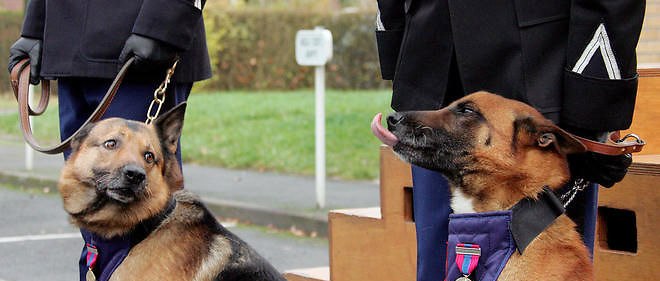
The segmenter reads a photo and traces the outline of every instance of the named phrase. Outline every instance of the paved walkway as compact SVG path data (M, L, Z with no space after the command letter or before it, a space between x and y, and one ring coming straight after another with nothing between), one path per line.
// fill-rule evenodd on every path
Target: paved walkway
M327 213L328 209L370 207L379 206L379 197L378 184L374 182L358 181L343 181L329 180L326 185L327 209L316 209L314 177L310 177L227 169L187 164L183 164L185 188L199 194L215 214L219 216L236 218L258 224L270 224L285 228L292 226L322 235L327 234ZM25 146L17 140L0 139L0 183L41 187L48 187L54 192L60 169L63 165L62 155L47 155L35 152L35 165L32 171L25 170Z
M78 270L77 262L83 243L78 230L69 223L58 196L51 195L31 194L8 188L0 184L0 244L0 281L14 281L37 280L62 281L78 280L77 275ZM272 232L263 228L230 223L225 223L225 227L245 241L271 263L280 271L326 265L329 261L327 240L301 237Z

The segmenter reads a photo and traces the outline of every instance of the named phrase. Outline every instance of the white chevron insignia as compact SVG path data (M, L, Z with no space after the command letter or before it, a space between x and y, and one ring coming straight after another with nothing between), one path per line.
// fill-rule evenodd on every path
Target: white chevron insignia
M572 70L574 72L581 74L587 66L598 49L599 49L607 72L610 79L620 80L621 76L619 68L611 46L610 41L603 23L601 23L598 27L592 39L585 49Z

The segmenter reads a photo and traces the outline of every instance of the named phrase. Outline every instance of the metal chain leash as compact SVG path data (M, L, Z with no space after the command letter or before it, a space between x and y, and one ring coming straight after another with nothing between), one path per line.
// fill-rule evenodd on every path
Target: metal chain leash
M561 195L560 199L563 203L564 208L566 208L574 199L577 194L585 189L590 183L581 178L579 179L575 179L573 183L573 187L568 191L562 195Z
M166 91L178 63L178 57L173 64L172 67L167 70L165 79L154 92L154 98L150 104L149 108L147 112L147 119L144 123L149 124L157 118L161 110L161 108L165 101L166 95ZM153 108L155 104L157 104L157 108L154 114L152 116Z

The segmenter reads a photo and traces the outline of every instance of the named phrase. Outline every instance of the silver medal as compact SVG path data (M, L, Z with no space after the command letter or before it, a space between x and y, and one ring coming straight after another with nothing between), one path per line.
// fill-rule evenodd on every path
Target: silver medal
M461 277L455 280L458 281L471 281L468 277L464 276L462 277Z

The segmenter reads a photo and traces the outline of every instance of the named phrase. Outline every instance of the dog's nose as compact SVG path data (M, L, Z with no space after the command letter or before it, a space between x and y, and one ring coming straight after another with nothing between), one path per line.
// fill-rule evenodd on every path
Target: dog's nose
M393 113L389 115L388 115L387 119L388 127L392 128L399 124L404 119L404 115L400 113L396 112L398 113Z
M122 168L122 172L124 177L127 182L134 184L139 184L143 182L146 177L146 175L145 171L142 167L135 165L127 165Z

